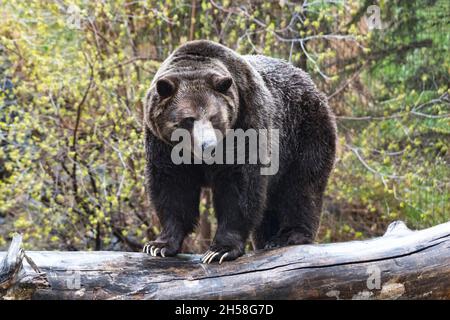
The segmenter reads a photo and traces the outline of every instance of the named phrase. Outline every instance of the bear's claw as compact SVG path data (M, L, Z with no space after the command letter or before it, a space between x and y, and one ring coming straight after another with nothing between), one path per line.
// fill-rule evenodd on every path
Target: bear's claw
M203 264L209 264L217 259L219 262L220 265L229 254L229 252L223 251L214 251L208 250L203 256L201 260Z
M142 251L145 253L149 254L151 256L155 257L157 256L166 257L167 253L170 253L167 255L175 255L177 250L173 250L169 247L167 247L167 244L159 242L158 243L152 242L148 242L150 243L145 244Z
M210 264L211 262L218 261L219 264L222 264L223 261L233 260L237 258L243 254L242 250L235 248L215 246L214 246L209 249L209 250L205 252L201 259L201 262L205 264Z

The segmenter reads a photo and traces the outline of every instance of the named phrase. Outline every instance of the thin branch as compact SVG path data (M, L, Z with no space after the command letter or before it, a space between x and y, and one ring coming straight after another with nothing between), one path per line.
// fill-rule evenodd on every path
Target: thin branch
M351 78L347 80L344 84L329 96L328 95L328 100L330 100L335 97L339 95L350 83L354 81L356 77L360 74L365 64L363 64L352 76Z
M89 92L93 84L94 76L94 68L92 64L88 61L90 69L90 74L89 83L80 102L77 106L77 110L76 119L73 135L71 150L74 154L73 164L72 171L72 176L73 190L76 197L78 190L76 173L77 169L77 156L78 158L77 149L77 145L78 137L77 137L81 116L83 106L87 98ZM86 60L88 60L87 58L86 56Z
M344 145L351 150L356 156L361 163L362 163L364 167L374 174L382 178L384 184L384 178L397 179L402 179L405 177L397 175L392 175L384 174L380 172L369 166L369 165L362 157L359 152L359 149L356 147L347 144Z
M337 119L347 120L362 121L380 120L397 119L401 118L408 115L412 115L416 116L429 118L433 119L446 118L450 117L450 114L432 115L416 111L426 106L434 105L438 103L442 103L449 104L448 98L448 94L443 94L441 97L434 99L422 104L412 108L410 111L398 112L388 116L362 116L358 117L350 116L336 116ZM334 94L328 98L330 99Z

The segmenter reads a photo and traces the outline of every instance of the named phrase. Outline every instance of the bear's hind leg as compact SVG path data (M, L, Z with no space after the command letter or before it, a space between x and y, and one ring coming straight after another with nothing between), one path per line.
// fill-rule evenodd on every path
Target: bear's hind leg
M264 212L262 221L253 233L252 238L253 249L257 250L265 248L266 244L276 235L279 229L279 223L277 215L275 211L267 208Z
M271 238L265 245L266 248L271 248L289 245L308 244L313 242L319 226L322 204L323 193L326 185L326 178L308 178L306 173L300 168L300 164L295 164L281 180L276 194L269 205L275 207L279 222L279 229L276 235Z

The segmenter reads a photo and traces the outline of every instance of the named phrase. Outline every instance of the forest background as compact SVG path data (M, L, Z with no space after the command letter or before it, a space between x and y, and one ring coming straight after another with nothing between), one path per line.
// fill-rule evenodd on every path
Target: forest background
M318 87L326 94L337 117L339 136L338 159L327 189L322 221L317 241L322 243L367 238L382 234L390 221L402 219L412 228L423 228L450 220L449 201L449 136L450 2L446 0L388 1L315 0L307 1L221 1L217 0L165 1L64 1L0 0L0 250L5 249L14 231L24 234L24 246L29 249L94 250L140 250L144 242L155 238L161 229L144 190L144 151L142 131L142 99L159 65L178 45L193 39L210 39L221 43L243 54L262 54L287 60L310 73ZM185 241L183 250L200 252L207 247L215 228L215 220L208 193L203 193L200 207L201 217L197 231Z

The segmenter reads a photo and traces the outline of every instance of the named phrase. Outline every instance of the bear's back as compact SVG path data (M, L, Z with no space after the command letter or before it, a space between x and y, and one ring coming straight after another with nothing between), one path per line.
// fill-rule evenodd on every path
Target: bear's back
M317 91L317 89L309 75L301 69L294 66L285 60L273 58L261 55L243 55L242 57L260 74L271 92L277 91L281 92L284 99L292 100L298 98L303 95L303 93L310 91Z

